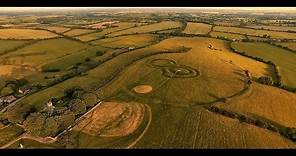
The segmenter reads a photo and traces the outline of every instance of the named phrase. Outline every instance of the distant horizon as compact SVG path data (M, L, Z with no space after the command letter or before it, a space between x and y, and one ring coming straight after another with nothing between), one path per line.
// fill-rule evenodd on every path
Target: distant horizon
M175 9L194 10L231 10L250 11L269 11L273 12L284 11L290 11L288 12L295 11L296 13L296 7L0 7L0 11L14 11L18 12L19 11L42 11L61 10L75 10L94 9Z

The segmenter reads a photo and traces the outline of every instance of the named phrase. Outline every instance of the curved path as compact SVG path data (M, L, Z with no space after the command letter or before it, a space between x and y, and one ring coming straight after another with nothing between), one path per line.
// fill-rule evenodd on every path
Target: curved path
M127 147L127 149L131 148L135 145L136 145L137 142L142 139L142 138L145 134L149 128L152 120L152 112L150 106L149 107L146 103L145 105L148 111L148 122L144 130L140 136Z

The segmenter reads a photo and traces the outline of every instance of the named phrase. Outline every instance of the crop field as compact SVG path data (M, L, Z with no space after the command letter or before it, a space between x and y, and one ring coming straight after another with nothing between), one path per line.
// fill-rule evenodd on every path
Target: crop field
M41 30L23 29L0 29L0 39L44 39L57 37L59 36L55 34L47 31Z
M294 51L296 51L296 42L275 42L276 45L279 45L285 47Z
M171 29L178 28L182 26L180 22L174 21L163 21L163 22L152 24L150 24L133 28L128 29L116 32L107 35L105 36L111 37L130 34L142 33L146 33L158 31L169 29Z
M283 32L273 31L263 30L259 30L243 28L233 27L216 26L212 29L215 31L224 32L228 32L242 34L261 37L264 35L268 35L272 38L279 39L296 39L296 35L295 33Z
M240 40L245 39L247 38L243 35L237 34L226 33L220 32L214 32L214 31L210 33L210 36L215 37L221 37L229 39L233 40L231 39Z
M183 33L188 34L206 34L210 32L211 30L211 28L212 26L208 24L200 23L196 23L188 22L186 27L184 31L183 32Z
M110 48L128 48L130 47L137 48L146 46L156 41L158 37L157 35L147 34L141 34L137 35L133 35L121 36L112 38L108 38L99 40L93 41L90 43L97 45Z
M288 50L283 49L266 43L258 43L254 42L254 43L249 42L251 43L246 42L242 43L234 42L231 46L237 50L245 53L252 56L259 57L265 60L274 62L278 67L279 65L279 71L282 76L282 79L285 85L293 87L296 87L296 63L295 65L296 54Z
M296 27L291 27L281 26L277 26L261 25L249 25L251 26L246 26L247 28L262 29L267 30L282 31L289 31L296 32Z
M61 38L59 39L54 39L41 41L17 50L8 54L2 56L3 61L7 64L13 63L14 64L25 65L29 65L33 67L37 67L50 62L50 61L63 57L67 56L80 51L87 48L88 46L79 42L67 39Z
M221 103L219 106L233 111L240 112L252 115L256 115L261 117L283 125L291 127L295 127L295 115L294 113L296 109L295 105L296 99L295 94L269 86L265 86L260 84L254 83L252 90L247 96L243 97L236 98L232 101L226 104ZM278 98L280 94L281 98Z
M3 12L0 18L0 149L54 148L112 148L138 149L165 148L198 149L277 148L296 148L296 33L293 25L293 14L271 10L264 16L267 11L245 10L242 15L240 8L232 10L214 9L200 10L192 8L169 9L155 8L144 9L140 8L119 9L95 8L69 9L58 11L51 10L23 12Z
M89 41L101 38L102 37L113 32L119 31L121 30L130 28L142 25L143 25L145 24L141 24L132 22L119 22L121 23L112 24L116 27L112 27L110 28L104 29L100 32L93 33L85 35L82 35L75 38L77 38L81 40L86 42Z
M93 32L97 31L96 30L86 29L72 29L72 30L65 32L64 35L74 37L72 36L77 36Z

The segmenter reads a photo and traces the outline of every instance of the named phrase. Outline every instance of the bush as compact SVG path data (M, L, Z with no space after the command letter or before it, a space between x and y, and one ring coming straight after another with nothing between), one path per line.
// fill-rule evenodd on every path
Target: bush
M85 60L85 62L89 62L91 59L88 57L86 57Z
M42 69L42 72L60 72L60 69L56 68L51 68L53 69Z
M1 96L6 96L10 95L14 93L14 90L12 88L8 87L4 87L1 91Z
M33 135L42 136L43 129L46 118L45 116L40 113L34 113L30 114L26 120L25 120L23 124L25 128L25 130L29 133Z
M273 81L271 77L267 76L262 76L258 78L258 82L262 84L269 85L273 85Z
M93 107L97 102L97 96L95 94L89 93L85 93L82 97L82 98L85 103L86 107Z
M78 86L74 86L70 88L64 90L64 96L68 98L72 98L73 94L77 91L82 91L84 90L80 87Z
M100 51L97 51L96 54L96 56L102 56L104 53Z

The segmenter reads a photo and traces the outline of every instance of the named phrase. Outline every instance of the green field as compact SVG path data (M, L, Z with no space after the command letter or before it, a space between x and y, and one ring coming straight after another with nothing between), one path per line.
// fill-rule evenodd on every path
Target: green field
M96 30L84 29L72 29L72 30L65 32L64 35L73 37L76 36L77 36L93 32L97 31Z
M27 41L11 40L0 40L0 47L1 47L0 51L0 55L3 55L3 53L7 53L5 52L10 51L22 46L31 42L32 41Z
M103 53L102 54L107 50L109 49L105 48L104 48L100 46L93 46L79 52L75 53L71 55L66 56L56 60L56 61L46 64L41 67L43 71L47 71L51 69L56 69L65 70L70 68L74 65L78 63L84 63L86 58L90 58L92 59L96 57L96 53L99 52Z
M90 42L93 44L98 45L105 47L112 48L128 48L130 47L137 48L146 46L156 41L158 37L157 35L147 34L140 34L138 35L133 35L121 36L112 38L108 38L94 41Z
M249 55L261 58L268 61L269 60L275 63L279 68L280 75L282 76L282 81L283 79L284 84L292 87L296 87L296 63L295 65L296 54L291 52L292 51L287 50L265 43L259 43L253 42L255 43L241 42L235 42L231 44L233 48L241 52L244 52Z
M279 45L285 47L294 51L296 51L296 42L275 42L276 45Z
M86 42L89 41L101 38L102 37L113 32L119 31L125 29L131 28L136 26L140 26L142 24L131 22L119 22L121 23L112 24L117 27L113 27L105 29L104 29L100 32L93 33L85 35L82 35L75 38L77 38L81 40Z
M117 36L130 34L145 33L153 32L158 31L169 29L171 29L178 28L182 26L180 22L174 21L163 21L163 22L152 24L141 26L124 30L112 33L107 35L109 37L113 37Z
M58 39L44 40L36 43L17 50L8 54L2 56L6 61L7 62L14 64L22 64L29 65L36 68L43 65L55 60L72 54L77 53L89 47L89 46L79 42L63 38Z
M293 27L279 26L263 25L250 25L245 27L249 28L262 29L267 30L282 31L291 31L295 32L296 31L296 27Z
M296 35L295 33L281 32L274 31L262 30L249 29L245 28L233 27L215 26L213 30L216 31L224 32L228 32L242 34L261 37L264 35L268 35L272 38L279 39L296 39Z
M226 33L220 32L214 32L214 31L210 33L210 36L215 37L221 37L229 39L233 40L231 39L240 40L245 39L247 38L243 35L237 34Z

